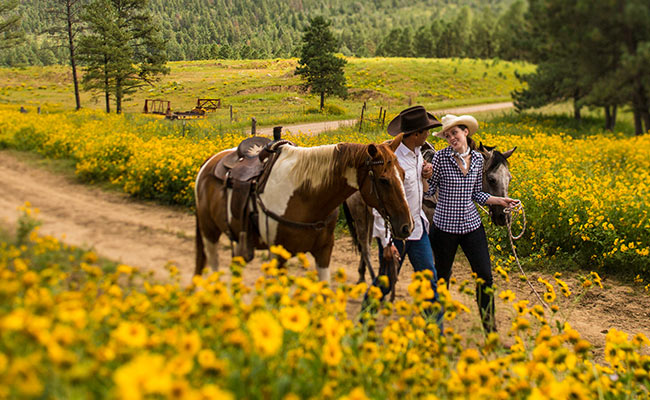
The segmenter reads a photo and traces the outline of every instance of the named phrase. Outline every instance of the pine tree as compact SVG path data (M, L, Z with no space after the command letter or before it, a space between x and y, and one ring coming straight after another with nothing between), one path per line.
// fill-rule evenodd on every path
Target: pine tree
M165 65L167 60L164 43L158 33L158 28L153 22L147 6L148 0L94 0L88 7L87 21L89 34L82 40L80 52L86 57L87 62L84 82L90 89L102 87L105 92L108 112L111 110L108 104L111 88L115 98L116 112L121 114L123 101L126 95L134 92L137 88L155 81L161 75L170 72Z
M73 81L73 86L76 105L78 111L81 107L79 92L79 82L77 70L77 48L78 36L82 29L82 25L80 16L82 7L87 3L87 0L51 0L50 6L48 11L49 25L46 31L60 41L68 51L69 56L68 60L70 64Z
M298 67L296 69L296 74L301 75L304 81L303 88L313 93L320 95L320 111L324 109L325 95L332 95L343 97L347 96L346 80L344 74L344 67L347 62L334 54L338 49L339 44L334 37L330 29L331 23L319 16L309 20L309 26L305 29L302 41L301 56Z
M435 49L430 27L423 25L416 32L414 38L414 52L416 57L434 57Z
M20 16L14 12L19 2L18 0L0 0L0 49L6 49L15 46L23 36L23 33L20 29Z

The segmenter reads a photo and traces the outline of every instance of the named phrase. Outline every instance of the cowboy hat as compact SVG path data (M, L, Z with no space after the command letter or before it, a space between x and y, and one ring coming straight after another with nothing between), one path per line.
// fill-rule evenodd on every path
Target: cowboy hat
M463 115L459 116L448 114L441 118L442 126L441 130L433 135L439 137L444 138L443 133L447 130L455 126L462 125L467 126L469 133L468 137L475 133L478 129L478 122L473 116L469 115Z
M388 135L395 136L400 133L404 133L405 135L443 125L433 115L427 112L423 106L414 106L404 110L389 123L387 129Z

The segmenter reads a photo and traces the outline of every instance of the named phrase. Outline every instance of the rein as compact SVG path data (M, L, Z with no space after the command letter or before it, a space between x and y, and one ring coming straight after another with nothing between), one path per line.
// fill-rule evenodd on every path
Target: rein
M384 164L384 160L380 160L372 161L369 157L369 159L365 161L365 166L369 167L368 168L368 175L371 180L373 192L377 198L380 209L377 210L380 214L384 220L387 231L390 230L392 233L392 226L388 217L385 204L382 198L379 194L378 185L377 187L376 177L372 168L372 166Z
M394 265L399 261L393 259L391 248L393 240L392 237L387 246L385 247L380 264L384 264L380 268L379 276L384 272L385 272L389 280L389 290L391 294L390 302L393 302L395 297L395 287L401 266ZM379 160L373 161L370 157L365 161L365 165L369 168L368 176L370 176L373 191L378 201L380 209L377 210L384 220L385 228L385 235L388 236L388 231L393 232L391 223L383 200L379 193L375 175L372 166L384 164L384 160ZM387 249L390 254L390 257L384 257L389 253L386 253ZM360 188L363 184L362 182L359 186ZM403 246L404 251L407 246ZM402 253L399 258L403 257Z
M542 298L530 281L530 280L524 271L519 260L514 244L514 240L520 239L524 234L527 222L523 203L520 202L518 205L513 208L507 208L503 211L507 214L506 223L509 240L513 254L519 269L523 276L535 295L543 306L550 311L550 308L546 302ZM518 215L522 215L523 220L523 224L521 232L515 236L512 233L512 215L516 213ZM479 205L480 208L489 215L489 212L483 206Z

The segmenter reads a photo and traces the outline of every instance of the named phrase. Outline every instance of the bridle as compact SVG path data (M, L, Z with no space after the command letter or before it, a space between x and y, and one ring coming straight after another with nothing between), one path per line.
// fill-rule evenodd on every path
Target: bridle
M372 186L372 192L374 192L379 207L377 210L384 220L388 232L389 229L394 236L394 233L386 207L382 197L378 189L377 180L376 176L373 170L373 167L379 165L384 165L384 160L373 160L369 156L368 159L364 162L364 166L368 168L368 175L370 178ZM363 186L365 179L363 180L359 186L360 189Z

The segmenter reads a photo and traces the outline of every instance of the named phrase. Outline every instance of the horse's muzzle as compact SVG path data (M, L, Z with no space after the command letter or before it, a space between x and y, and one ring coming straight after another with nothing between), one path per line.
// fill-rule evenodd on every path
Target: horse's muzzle
M403 224L399 230L399 235L401 236L397 239L403 239L401 240L407 239L410 235L411 231L411 227L410 224Z
M507 217L504 211L503 207L490 207L490 216L493 223L498 226L505 226L507 221Z

